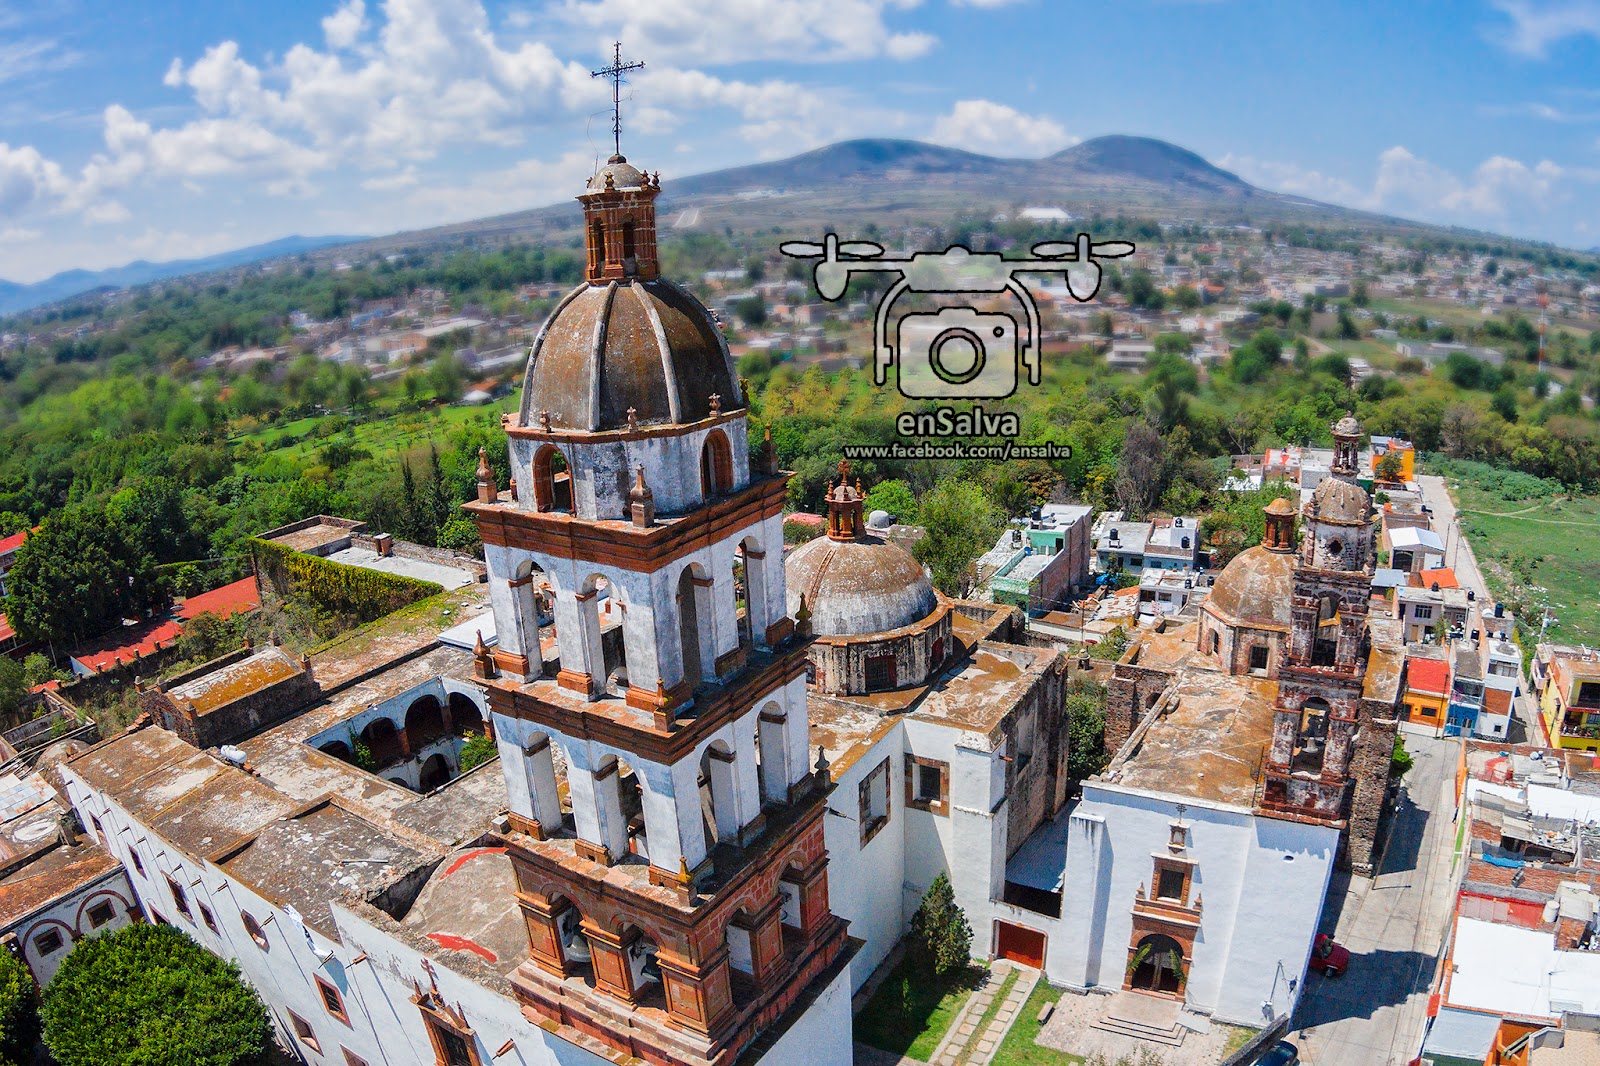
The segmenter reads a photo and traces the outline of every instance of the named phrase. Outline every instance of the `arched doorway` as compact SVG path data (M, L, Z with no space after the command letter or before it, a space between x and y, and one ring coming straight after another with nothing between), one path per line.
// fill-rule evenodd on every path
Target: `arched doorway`
M349 745L343 741L333 741L322 744L318 749L324 753L346 762L353 762L353 756Z
M1326 751L1330 705L1320 697L1310 697L1302 706L1299 726L1291 770L1321 773Z
M476 703L468 696L459 692L451 692L447 700L454 732L460 736L484 733L484 719Z
M451 779L451 770L449 762L442 753L436 753L428 758L422 766L419 778L418 792L427 793L442 786Z
M1161 934L1151 934L1140 940L1131 955L1128 970L1128 989L1176 996L1181 993L1186 979L1186 966L1182 946L1172 937Z
M386 717L379 717L370 722L362 731L361 740L368 748L377 767L382 768L400 760L405 755L400 734L393 721Z
M417 698L408 708L405 720L406 733L411 749L415 752L439 739L446 732L442 705L436 696L430 694Z

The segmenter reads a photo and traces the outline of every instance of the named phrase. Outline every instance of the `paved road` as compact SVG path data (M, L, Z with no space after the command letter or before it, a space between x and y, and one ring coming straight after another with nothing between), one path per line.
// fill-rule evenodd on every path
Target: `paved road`
M1447 490L1444 479L1436 476L1418 476L1417 480L1425 504L1432 510L1435 530L1446 540L1445 565L1455 570L1459 584L1474 591L1480 604L1494 602L1475 557L1472 547L1460 528L1456 508ZM1525 672L1519 678L1519 694L1514 705L1517 718L1522 722L1525 731L1520 738L1512 727L1512 739L1541 744L1546 742L1536 705Z
M1406 740L1417 761L1406 779L1409 797L1397 809L1378 877L1372 880L1336 873L1321 926L1353 953L1347 974L1336 979L1310 973L1293 1023L1298 1032L1291 1036L1308 1066L1406 1066L1419 1051L1425 1023L1428 996L1447 926L1455 887L1451 869L1454 834L1454 776L1460 742L1413 737Z

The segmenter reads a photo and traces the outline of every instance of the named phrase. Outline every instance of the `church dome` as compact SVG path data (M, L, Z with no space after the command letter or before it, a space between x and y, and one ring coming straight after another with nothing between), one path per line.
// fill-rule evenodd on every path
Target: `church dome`
M1361 434L1360 425L1352 414L1348 413L1333 426L1333 431L1336 436L1357 437Z
M1288 630L1290 623L1290 613L1293 594L1293 555L1257 546L1240 553L1222 570L1202 607L1232 627Z
M1321 520L1351 524L1364 524L1369 520L1371 502L1367 492L1354 483L1330 477L1320 481L1314 491L1308 514Z
M935 610L938 600L918 561L905 550L874 535L865 533L847 541L821 536L797 548L786 561L787 609L791 617L798 612L802 594L811 613L812 628L819 637L861 636L898 629L923 620Z
M717 394L724 411L741 406L735 371L720 331L707 309L691 294L665 279L624 281L614 285L585 283L566 297L546 323L531 349L524 385L521 425L538 426L543 412L548 412L552 428L593 432L629 428L628 410L633 407L637 423L691 423L711 416L711 395Z
M646 181L644 173L627 162L626 158L620 155L615 155L589 179L587 188L591 191L604 191L607 187L607 178L611 178L611 187L617 189L636 189L645 187Z

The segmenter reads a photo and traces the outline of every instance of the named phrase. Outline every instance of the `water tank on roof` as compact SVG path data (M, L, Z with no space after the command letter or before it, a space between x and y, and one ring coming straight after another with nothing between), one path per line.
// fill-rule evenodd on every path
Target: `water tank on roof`
M870 528L875 528L880 529L887 528L894 524L894 516L882 509L871 511L866 522Z

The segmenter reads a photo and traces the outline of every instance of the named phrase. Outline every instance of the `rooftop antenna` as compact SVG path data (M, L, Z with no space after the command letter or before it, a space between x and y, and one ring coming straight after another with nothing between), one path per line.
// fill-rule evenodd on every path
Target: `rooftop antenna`
M620 132L621 128L620 109L620 87L627 72L644 68L644 61L637 61L624 64L621 55L619 40L614 45L614 55L613 62L610 66L591 72L591 77L605 77L613 82L613 119L614 157L620 160Z

